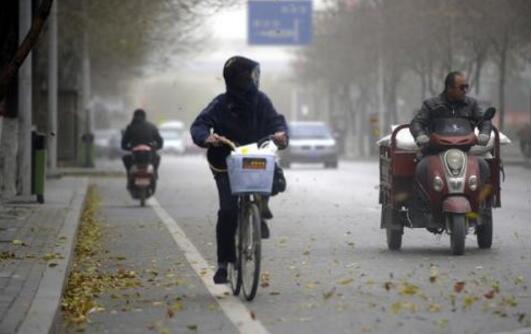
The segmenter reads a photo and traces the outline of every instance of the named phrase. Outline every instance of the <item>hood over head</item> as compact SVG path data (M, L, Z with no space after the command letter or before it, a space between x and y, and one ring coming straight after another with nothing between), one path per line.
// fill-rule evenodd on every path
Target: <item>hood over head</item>
M259 87L260 67L258 62L241 56L233 56L226 61L223 71L223 76L226 84L227 92L235 92L239 94L243 94L256 92Z
M133 116L132 123L135 123L142 122L146 121L146 113L144 109L139 108L134 111Z

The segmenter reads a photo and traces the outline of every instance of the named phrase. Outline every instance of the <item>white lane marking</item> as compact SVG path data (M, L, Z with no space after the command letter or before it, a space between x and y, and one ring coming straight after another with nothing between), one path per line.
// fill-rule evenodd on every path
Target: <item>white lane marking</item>
M523 328L512 331L506 332L499 332L493 334L531 334L531 327L525 327L527 328Z
M253 334L270 334L258 319L253 319L250 311L239 299L232 296L232 292L227 286L214 284L212 280L214 273L210 268L207 262L192 243L186 236L184 232L177 223L161 206L154 196L148 202L166 226L174 240L184 253L187 260L208 290L210 294L214 297L223 311L230 320L242 334L252 333Z

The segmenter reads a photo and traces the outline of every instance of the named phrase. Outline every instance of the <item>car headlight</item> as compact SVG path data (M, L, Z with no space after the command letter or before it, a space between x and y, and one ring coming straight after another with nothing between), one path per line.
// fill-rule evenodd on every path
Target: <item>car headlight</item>
M444 159L450 171L453 176L456 176L460 174L464 166L465 162L465 156L463 152L459 150L455 149L451 149L446 152Z
M434 190L438 192L442 191L444 184L442 178L438 176L435 176L433 180L433 186Z
M473 191L476 191L478 187L478 177L475 175L471 175L468 181L469 188Z

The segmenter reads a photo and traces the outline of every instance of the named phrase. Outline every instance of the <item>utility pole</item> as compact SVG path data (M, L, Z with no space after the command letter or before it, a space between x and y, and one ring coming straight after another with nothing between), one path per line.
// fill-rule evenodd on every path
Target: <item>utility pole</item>
M384 39L383 35L385 31L381 30L379 36L378 65L377 72L378 80L377 78L378 86L378 111L379 131L380 129L379 137L385 136L386 132L385 109L385 103L384 99L385 95L384 60ZM383 7L379 16L380 23L386 22L383 16ZM382 24L379 25L382 26Z
M50 171L55 172L57 165L57 126L58 104L58 68L57 45L57 4L58 0L54 0L52 6L49 18L49 35L48 86L48 134L47 138L48 156L48 166Z
M18 137L19 143L19 151L18 158L19 166L18 171L19 187L18 191L20 195L25 196L31 195L31 143L32 113L32 54L31 51L18 71L18 111L19 133ZM30 29L32 21L32 0L20 0L19 5L19 42L21 43Z

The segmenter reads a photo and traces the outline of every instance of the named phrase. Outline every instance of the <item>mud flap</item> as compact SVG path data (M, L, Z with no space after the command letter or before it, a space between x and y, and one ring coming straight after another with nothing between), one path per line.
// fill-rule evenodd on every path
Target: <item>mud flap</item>
M443 201L443 212L456 213L460 213L464 214L468 213L472 211L470 203L467 197L463 196L450 196Z

